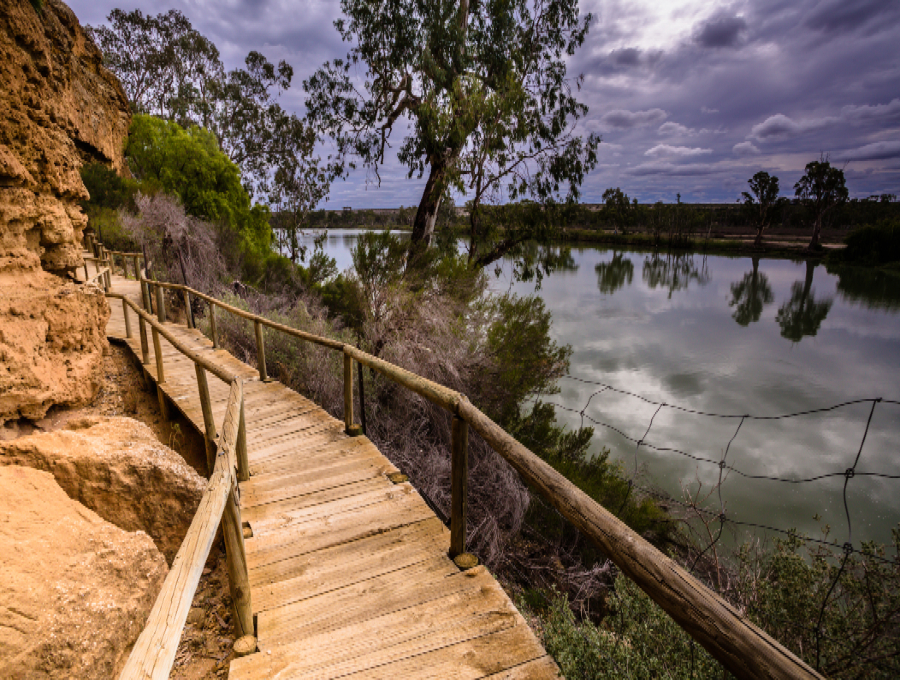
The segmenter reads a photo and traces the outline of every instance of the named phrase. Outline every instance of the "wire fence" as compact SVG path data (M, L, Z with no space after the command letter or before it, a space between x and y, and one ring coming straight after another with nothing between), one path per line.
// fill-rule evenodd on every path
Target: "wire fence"
M609 508L620 516L634 490L666 503L674 505L713 528L705 545L698 545L686 565L693 574L709 553L721 542L726 527L742 530L769 532L832 550L838 567L818 608L815 626L808 627L815 640L815 665L820 668L822 642L828 638L823 626L826 609L844 573L852 555L863 555L868 559L896 567L900 559L897 555L890 557L875 554L854 537L854 527L848 494L851 483L858 478L900 480L900 472L860 468L876 409L900 407L900 401L881 398L854 399L825 407L773 415L757 415L749 413L722 413L700 410L658 400L605 383L567 374L566 379L597 388L588 396L584 406L580 409L549 401L556 408L579 416L582 428L586 423L615 433L634 446L634 464L628 484L628 491L619 508ZM799 417L832 412L863 404L869 405L858 446L847 461L847 466L814 474L791 476L750 472L729 456L747 421L781 421ZM791 528L779 527L760 521L748 521L729 516L724 493L726 479L732 474L744 478L794 486L809 484L827 479L842 478L841 499L847 540L840 542L806 535ZM718 469L717 482L702 503L696 498L679 499L661 491L638 483L639 472L638 457L642 448L658 454L677 456ZM733 431L724 443L721 456L715 458L679 448L652 443L648 440L657 418L664 410L704 418L730 420L736 423ZM637 399L655 409L641 434L629 433L620 427L587 413L595 397L606 393ZM782 624L789 626L802 625L785 619Z

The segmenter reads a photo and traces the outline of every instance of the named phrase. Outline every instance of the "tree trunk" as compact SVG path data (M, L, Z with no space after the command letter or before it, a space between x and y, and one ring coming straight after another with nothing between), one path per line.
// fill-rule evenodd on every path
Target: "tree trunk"
M819 239L821 230L822 220L822 216L818 215L814 223L814 229L812 238L810 243L808 247L809 250L813 250L818 249L819 245Z
M762 238L764 227L762 224L757 227L757 232L756 237L754 243L754 247L760 247L762 242Z
M443 192L443 181L445 174L445 166L441 164L432 164L428 179L414 219L411 241L412 250L423 250L429 246L433 236L435 224Z

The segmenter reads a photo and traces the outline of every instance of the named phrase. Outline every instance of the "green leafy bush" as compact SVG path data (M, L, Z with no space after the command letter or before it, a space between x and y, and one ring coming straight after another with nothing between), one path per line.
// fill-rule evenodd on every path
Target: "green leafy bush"
M876 266L892 263L900 263L900 219L884 219L873 225L865 225L854 230L845 238L846 248L842 251L837 251L829 256L829 260L836 263Z

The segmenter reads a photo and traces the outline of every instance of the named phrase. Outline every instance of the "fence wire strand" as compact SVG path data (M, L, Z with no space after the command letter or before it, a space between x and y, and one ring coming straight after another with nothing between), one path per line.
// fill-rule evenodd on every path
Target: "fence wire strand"
M853 554L858 554L885 564L895 565L900 557L887 558L853 544L853 527L847 489L852 478L863 477L891 480L900 479L900 473L858 470L877 404L899 406L900 401L881 398L864 398L849 400L830 406L774 415L719 413L690 408L654 399L601 382L566 374L566 379L598 387L589 396L583 408L578 409L554 402L545 402L561 410L578 415L582 429L586 422L613 432L634 445L634 464L625 497L616 514L621 515L633 491L640 491L665 503L676 505L694 514L709 528L718 520L718 528L704 547L697 551L689 570L692 574L704 556L714 549L722 536L726 525L757 531L771 532L840 552L840 564L821 604L814 633L816 668L821 666L821 642L830 638L822 627L828 604ZM831 412L858 404L871 404L856 455L850 467L805 477L791 477L745 472L729 460L728 455L746 421L776 421ZM846 542L840 543L823 538L817 538L763 523L739 520L728 516L722 490L727 477L732 473L746 479L761 480L798 485L843 476L842 500L846 524ZM675 455L718 467L717 499L719 512L703 507L695 497L686 503L658 490L638 484L638 455L642 447L658 453ZM727 443L720 458L715 459L673 447L656 445L647 441L655 420L663 409L710 418L738 419L737 426ZM586 412L595 397L604 393L613 393L634 398L656 407L642 436L635 437L616 426L593 417Z

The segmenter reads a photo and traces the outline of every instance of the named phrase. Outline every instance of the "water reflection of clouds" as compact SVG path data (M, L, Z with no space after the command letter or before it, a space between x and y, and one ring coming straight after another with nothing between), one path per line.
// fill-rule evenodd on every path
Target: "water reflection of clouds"
M545 277L538 293L553 314L553 338L573 346L571 373L582 378L604 382L662 401L707 411L769 415L827 406L853 398L879 396L900 399L900 313L871 309L837 294L837 279L820 266L812 269L811 289L817 299L834 301L814 337L804 336L796 344L783 337L775 316L797 282L806 283L807 263L784 260L759 260L758 272L766 277L774 299L763 306L758 320L741 327L732 317L731 286L754 269L751 258L707 257L706 286L695 280L670 295L665 285L650 290L641 274L646 253L585 248L571 250L577 270ZM781 421L746 421L729 451L727 460L746 473L794 477L844 470L852 464L866 422L866 404L830 413ZM722 489L729 516L739 520L816 533L819 525L812 518L817 514L833 526L836 541L847 538L842 498L843 476L799 485L743 478L732 472ZM655 419L647 441L719 460L738 422L690 417L664 408ZM900 482L856 476L848 488L855 538L890 539L889 529L900 520ZM698 477L706 487L718 481L718 466L640 447L639 460L653 482L674 495ZM858 469L899 474L895 443L900 440L900 407L878 406ZM609 392L594 397L586 413L640 439L657 407ZM630 472L636 446L610 430L597 427L592 452L606 445ZM547 398L580 411L597 387L564 379L559 382L560 393ZM350 266L349 251L359 232L333 229L325 248L343 270ZM598 275L605 271L608 283L616 281L612 271L596 268L617 258L633 265L632 279L614 290L598 286ZM510 263L504 263L500 278L489 277L491 289L504 293L510 286ZM581 424L578 414L558 410L558 420L574 428ZM513 283L515 293L534 294L534 283Z

